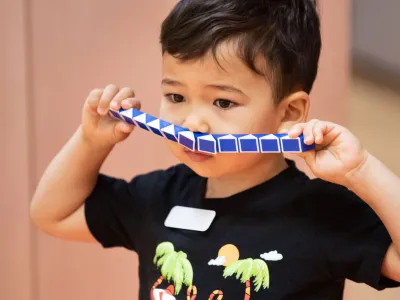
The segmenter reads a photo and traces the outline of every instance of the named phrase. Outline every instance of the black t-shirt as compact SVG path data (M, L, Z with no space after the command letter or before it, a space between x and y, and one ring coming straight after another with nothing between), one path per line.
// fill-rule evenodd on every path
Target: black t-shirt
M204 199L206 179L199 176L184 164L134 177L130 182L103 175L99 176L97 184L85 203L85 214L90 231L103 247L123 247L139 253L140 299L170 299L251 299L290 299L325 300L342 299L345 278L368 284L378 290L399 285L381 275L381 265L391 240L389 234L380 220L369 206L346 188L317 179L310 179L296 168L293 162L289 161L289 167L267 182L226 198L214 199ZM216 217L207 231L202 232L168 228L163 224L172 207L176 205L214 210Z

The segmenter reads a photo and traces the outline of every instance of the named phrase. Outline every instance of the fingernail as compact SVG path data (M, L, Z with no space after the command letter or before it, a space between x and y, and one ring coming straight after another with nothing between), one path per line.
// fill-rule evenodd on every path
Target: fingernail
M102 115L106 112L105 111L102 107L98 107L97 111L99 111L97 112Z

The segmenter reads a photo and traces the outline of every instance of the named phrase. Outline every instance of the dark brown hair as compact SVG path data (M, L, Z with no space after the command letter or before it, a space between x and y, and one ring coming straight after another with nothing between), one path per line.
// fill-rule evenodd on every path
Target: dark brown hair
M275 100L279 101L292 92L299 89L310 93L316 77L321 46L320 23L315 0L181 0L176 5L162 24L160 39L163 54L167 53L184 61L201 58L210 51L216 56L218 46L223 42L230 41L236 41L238 55L248 66L253 71L268 78L272 86ZM263 57L268 67L267 71L256 66L257 57Z

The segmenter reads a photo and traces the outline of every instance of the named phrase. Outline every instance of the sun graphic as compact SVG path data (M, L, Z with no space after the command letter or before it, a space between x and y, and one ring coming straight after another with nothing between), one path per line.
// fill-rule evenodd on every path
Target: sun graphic
M239 251L237 247L235 245L231 244L228 244L221 247L218 253L218 257L225 257L225 262L224 260L223 266L226 266L239 259Z

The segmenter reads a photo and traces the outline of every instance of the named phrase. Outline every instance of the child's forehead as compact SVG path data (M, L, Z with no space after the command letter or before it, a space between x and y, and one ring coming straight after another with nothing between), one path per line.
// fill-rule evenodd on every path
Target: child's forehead
M162 58L162 68L163 74L180 75L196 75L198 76L205 75L210 78L241 78L242 80L245 78L249 78L249 80L260 79L260 75L255 73L244 61L240 55L240 51L236 45L232 43L221 43L214 51L210 50L205 54L203 56L188 60L182 60L172 55L165 53ZM264 68L265 64L262 58L258 57L255 62L260 68Z

